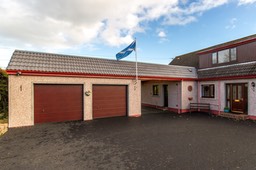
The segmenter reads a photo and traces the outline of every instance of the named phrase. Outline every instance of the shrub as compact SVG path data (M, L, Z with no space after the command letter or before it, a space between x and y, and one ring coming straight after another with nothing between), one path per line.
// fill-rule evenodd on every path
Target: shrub
M8 76L5 70L4 70L0 68L0 113L4 113L3 114L2 118L7 118L8 114Z

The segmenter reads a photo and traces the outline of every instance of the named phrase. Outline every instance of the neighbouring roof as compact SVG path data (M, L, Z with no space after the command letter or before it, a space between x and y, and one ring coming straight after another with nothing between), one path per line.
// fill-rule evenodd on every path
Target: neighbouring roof
M212 68L200 69L198 71L198 78L203 78L201 79L208 78L219 78L236 77L247 76L256 75L256 61L252 62L251 62L236 64L231 65L216 67Z
M199 66L199 56L197 54L198 51L194 51L196 52L193 52L186 54L175 57L169 64L170 65L188 66L198 68Z
M68 74L69 73L85 74L104 75L130 76L135 76L135 62L125 61L121 61L106 59L87 57L76 56L57 54L36 52L17 50L15 50L9 63L6 71L26 71L64 73ZM154 64L138 62L138 73L140 77L147 76L157 77L176 78L197 78L196 68L191 67L187 67L168 65Z

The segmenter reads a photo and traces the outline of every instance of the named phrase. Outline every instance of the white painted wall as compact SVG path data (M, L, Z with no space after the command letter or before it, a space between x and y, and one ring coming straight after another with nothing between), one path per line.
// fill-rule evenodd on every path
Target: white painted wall
M191 103L195 103L199 102L197 100L197 91L198 93L197 86L197 82L195 81L182 81L182 96L181 103L182 107L180 108L183 110L189 109L189 104ZM192 86L192 91L189 91L188 88L190 86ZM189 100L189 98L192 98L192 100Z
M199 96L199 101L203 103L210 103L211 105L211 109L217 111L223 111L226 103L226 92L225 85L231 83L248 83L248 115L255 116L256 116L256 88L254 89L252 88L251 83L254 82L256 83L256 79L243 79L239 80L230 80L212 81L203 81L199 83L199 89L200 87ZM211 99L207 98L202 98L201 95L201 85L203 85L204 84L215 84L215 98ZM220 100L219 98L218 96L220 96ZM218 105L220 106L218 109ZM218 87L219 84L219 89Z
M219 111L219 104L221 108L221 104L222 105L224 104L221 102L219 102L219 94L218 85L219 81L202 81L204 82L199 82L198 91L199 103L210 103L211 105L211 110ZM213 98L202 98L202 94L201 87L203 85L208 85L210 84L214 84L215 88L215 97ZM224 87L222 87L220 93L221 94L223 93ZM221 96L222 99L225 96ZM222 106L224 110L224 108L226 106Z
M141 90L142 94L141 95L141 99L143 104L147 104L154 105L162 107L164 104L164 98L163 85L168 85L168 107L171 108L178 108L180 104L180 96L178 96L178 95L180 91L180 82L161 81L145 81L140 83L142 84ZM158 85L159 87L159 95L155 96L154 94L153 96L153 85Z

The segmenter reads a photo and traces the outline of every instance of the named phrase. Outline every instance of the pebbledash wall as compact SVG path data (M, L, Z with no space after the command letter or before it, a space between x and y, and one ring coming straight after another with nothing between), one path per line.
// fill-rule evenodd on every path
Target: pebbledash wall
M189 103L192 102L197 102L197 82L195 81L147 81L143 82L142 80L141 87L141 96L142 104L145 105L153 107L163 107L164 103L164 98L163 85L168 85L168 108L169 110L177 113L181 113L188 112L189 110ZM153 85L158 85L159 87L159 95L153 95ZM193 90L189 90L189 86L191 86Z
M248 114L249 118L254 119L256 119L256 88L251 87L251 83L254 82L256 82L256 79L240 79L238 80L229 80L209 81L200 81L198 84L198 88L199 88L201 88L201 85L208 84L214 84L215 86L215 97L213 98L202 98L201 91L200 89L199 90L198 97L199 95L199 102L204 103L210 103L211 105L211 111L216 114L222 113L226 104L226 90L225 85L227 84L234 83L247 83L248 85Z
M92 87L94 84L111 85L128 85L128 116L141 116L141 83L139 79L136 84L134 80L120 79L85 78L65 77L60 77L38 76L24 76L22 75L18 76L14 75L9 75L9 100L9 118L9 127L13 127L28 126L34 125L34 106L33 102L34 96L34 84L83 84L84 92L88 90L92 92ZM93 116L92 105L92 93L89 97L84 95L84 108L83 112L84 116L84 120L92 120Z

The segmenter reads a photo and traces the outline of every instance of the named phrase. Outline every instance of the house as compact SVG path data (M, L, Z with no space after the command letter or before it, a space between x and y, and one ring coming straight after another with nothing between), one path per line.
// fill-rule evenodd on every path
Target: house
M216 114L221 114L225 107L229 108L231 113L247 115L247 118L254 119L256 118L256 94L255 90L256 74L256 34L243 38L228 42L194 52L198 58L198 71L197 69L198 77L197 81L198 95L198 102L203 103L210 103L212 112ZM170 64L179 65L180 61L185 60L176 58ZM185 65L181 61L180 65ZM187 60L189 60L187 56L185 55ZM183 56L179 56L181 59Z
M141 116L141 105L149 106L159 108L164 108L177 113L181 113L188 112L190 103L210 103L212 114L222 114L225 107L229 107L231 114L241 114L250 119L256 119L256 94L255 90L256 74L256 35L253 35L239 39L203 49L176 57L169 65L154 64L138 62L138 80L136 79L135 70L136 62L122 61L85 57L17 50L14 52L7 68L7 72L9 76L9 127L31 126L38 123L55 122L75 120L88 120L111 117L122 116Z
M184 112L188 105L188 102L181 102L181 98L187 98L188 93L181 93L187 84L195 86L195 81L197 77L196 69L192 67L154 64L144 63L138 63L139 80L135 79L135 62L110 60L106 59L73 56L56 54L16 50L13 54L7 68L7 72L9 76L9 127L31 126L38 123L55 122L75 120L90 120L100 118L123 116L141 116L141 103L162 105L163 103L178 112ZM165 97L160 99L162 95L162 89L164 89ZM145 96L150 96L154 100L148 100ZM162 101L155 103L155 99L159 99ZM153 84L152 89L149 85Z

